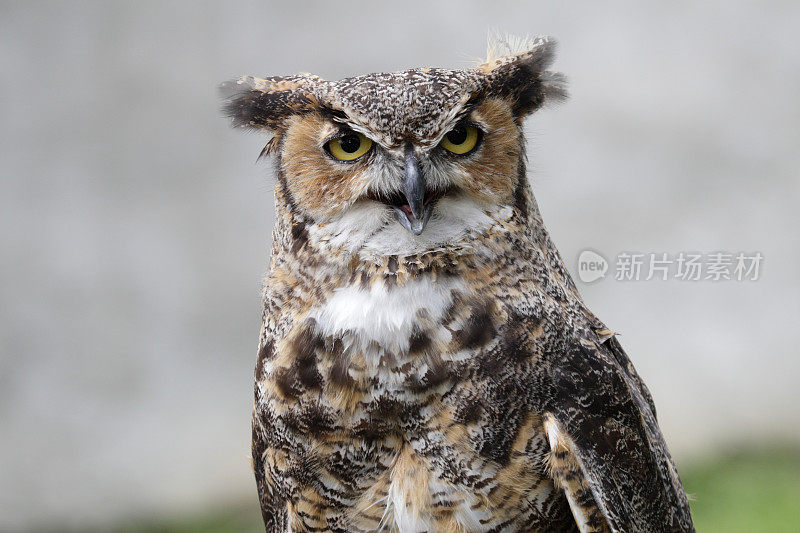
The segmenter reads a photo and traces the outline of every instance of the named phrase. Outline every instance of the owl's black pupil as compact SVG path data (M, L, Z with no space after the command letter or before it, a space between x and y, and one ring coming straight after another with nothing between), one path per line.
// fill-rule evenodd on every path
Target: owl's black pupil
M468 136L466 128L463 126L458 126L446 134L448 141L455 145L459 145L464 143L467 139Z
M361 140L357 134L349 134L342 137L340 141L340 145L343 151L347 153L352 153L356 152L359 148L361 144Z

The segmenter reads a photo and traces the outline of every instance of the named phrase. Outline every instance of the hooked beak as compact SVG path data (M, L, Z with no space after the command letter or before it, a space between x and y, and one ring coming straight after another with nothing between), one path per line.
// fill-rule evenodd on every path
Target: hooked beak
M405 174L403 184L403 191L407 204L394 207L398 221L408 230L415 235L421 235L430 217L433 206L425 204L425 181L419 165L419 160L410 143L405 148Z

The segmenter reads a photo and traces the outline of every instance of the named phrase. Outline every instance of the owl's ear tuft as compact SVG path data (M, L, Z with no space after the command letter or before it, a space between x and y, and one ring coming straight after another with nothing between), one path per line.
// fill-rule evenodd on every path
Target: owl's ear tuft
M321 78L311 75L300 75L298 76L274 77L262 79L247 76L221 84L219 89L223 102L223 112L231 118L234 127L268 131L275 133L279 131L286 119L293 115L303 113L319 106L311 90L314 84L321 82Z
M487 94L499 96L510 100L514 115L521 118L537 110L546 103L562 101L567 98L566 79L561 73L546 70L554 60L556 45L554 40L542 36L531 42L531 47L524 51L501 57L493 58L491 54L487 61L477 68L487 75Z

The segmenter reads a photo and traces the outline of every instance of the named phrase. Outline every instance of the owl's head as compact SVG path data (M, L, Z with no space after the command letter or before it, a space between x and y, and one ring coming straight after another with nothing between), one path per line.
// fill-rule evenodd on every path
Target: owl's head
M564 77L546 70L553 58L555 42L539 37L523 50L492 58L474 68L459 70L430 68L366 75L331 82L312 75L259 78L245 77L222 85L225 109L236 127L265 131L273 135L263 153L276 156L278 182L289 209L313 226L316 234L338 242L353 251L363 249L386 254L420 252L478 231L498 208L515 205L518 190L525 178L522 120L549 100L565 98Z

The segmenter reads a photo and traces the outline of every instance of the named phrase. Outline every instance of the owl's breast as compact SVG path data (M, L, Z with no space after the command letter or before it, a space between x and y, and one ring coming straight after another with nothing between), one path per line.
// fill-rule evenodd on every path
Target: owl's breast
M532 523L551 512L563 511L546 472L547 445L539 414L531 408L530 363L520 356L519 332L507 326L503 302L466 277L426 275L396 283L348 284L337 288L297 318L285 337L277 340L257 388L256 425L261 425L269 447L265 469L277 491L295 504L296 517L308 516L303 525L351 531L410 531L483 530L499 523Z

